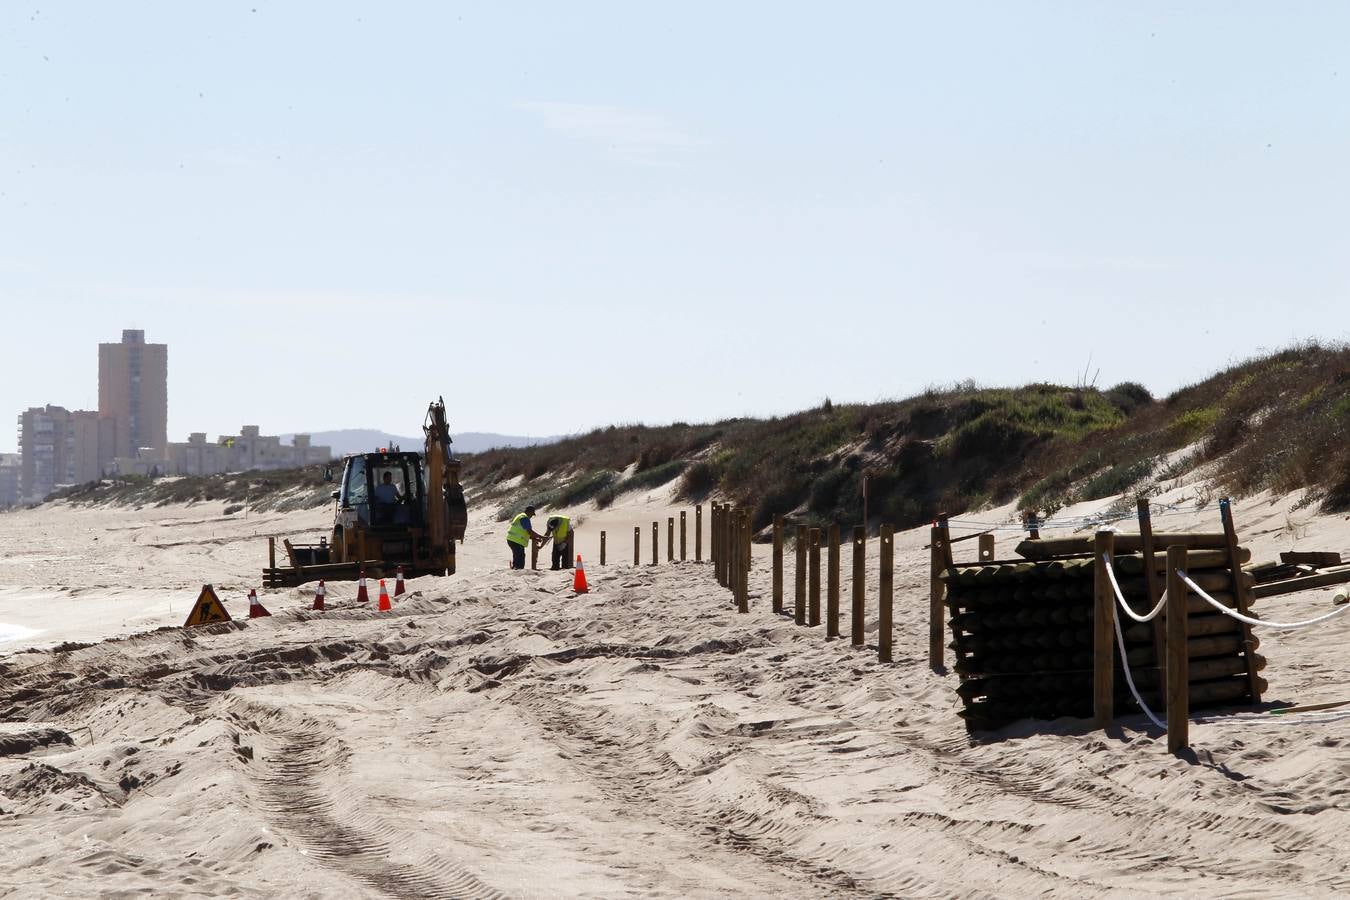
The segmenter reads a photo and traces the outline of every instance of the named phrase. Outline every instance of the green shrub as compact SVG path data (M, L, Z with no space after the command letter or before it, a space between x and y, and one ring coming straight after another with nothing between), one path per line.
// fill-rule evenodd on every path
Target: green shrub
M1087 482L1081 492L1081 500L1096 500L1124 493L1129 488L1151 473L1156 463L1151 457L1126 463L1118 464Z

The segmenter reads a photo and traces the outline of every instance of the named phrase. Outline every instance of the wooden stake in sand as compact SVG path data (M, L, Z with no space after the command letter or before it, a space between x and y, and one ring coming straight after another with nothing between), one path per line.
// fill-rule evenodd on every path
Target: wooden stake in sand
M880 534L879 617L878 646L878 658L880 662L892 663L892 616L894 571L893 562L893 525L882 524Z
M930 529L930 588L929 633L929 663L931 668L937 672L945 667L944 614L945 586L941 577L949 564L951 550L948 542L949 534L944 519Z
M1220 510L1228 559L1228 566L1234 577L1237 608L1240 614L1250 616L1252 591L1246 580L1241 577L1242 569L1238 541L1229 498L1221 498L1220 503ZM1244 641L1243 657L1248 662L1247 673L1252 705L1259 705L1261 701L1261 688L1253 658L1255 646L1252 639L1251 625L1241 622Z
M820 528L811 528L809 532L809 591L808 624L812 627L819 626L821 613L820 596L821 581L820 576Z
M659 542L659 521L653 521L652 526L652 535L651 564L654 566L658 564Z
M796 556L794 594L794 620L796 625L805 625L807 620L806 611L806 574L808 530L805 525L797 525L795 548Z
M737 588L737 603L738 613L749 613L748 579L751 555L751 533L749 511L741 511L740 516L740 544L742 555L742 563L740 567Z
M668 518L667 541L667 562L674 562L674 548L675 526L675 520L673 516Z
M687 548L687 538L686 511L680 510L680 561L684 562L687 558L686 552Z
M633 553L633 566L640 566L640 526L634 526Z
M1162 587L1159 582L1155 553L1155 546L1151 523L1150 501L1143 496L1137 499L1137 516L1140 533L1141 550L1144 561L1145 582L1148 604L1150 609L1157 603L1162 594ZM1155 660L1160 661L1159 666L1162 687L1165 692L1165 665L1161 663L1165 658L1166 639L1164 630L1165 616L1156 616L1152 623Z
M776 515L773 520L772 543L772 608L774 613L781 613L783 609L783 544L784 516Z
M709 558L713 565L715 578L720 585L721 579L720 565L718 561L717 535L718 525L718 503L712 502L710 508L710 537Z
M1187 567L1187 551L1185 547L1173 546L1167 549L1167 662L1167 684L1166 691L1167 705L1168 751L1174 754L1189 746L1189 705L1188 590L1180 575Z
M865 619L865 556L866 534L865 526L855 526L853 534L853 563L852 586L851 641L854 646L864 645Z
M840 568L840 532L838 524L831 524L827 532L827 553L826 632L827 638L839 637Z
M702 519L703 517L702 504L695 506L695 523L694 527L695 541L695 562L702 563Z
M606 562L606 533L603 529L600 533L599 565L604 566Z
M1114 635L1115 609L1115 594L1107 573L1108 562L1114 557L1114 532L1103 530L1096 533L1094 548L1093 670L1093 682L1094 714L1097 727L1105 728L1114 718L1114 687L1113 678L1115 654Z

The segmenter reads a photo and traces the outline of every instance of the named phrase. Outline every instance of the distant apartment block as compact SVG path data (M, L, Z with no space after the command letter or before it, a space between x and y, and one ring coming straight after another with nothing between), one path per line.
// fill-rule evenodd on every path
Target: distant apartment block
M0 510L7 509L20 505L22 496L21 491L22 463L20 454L6 454L0 453Z
M167 429L168 400L167 387L167 344L146 344L144 330L123 330L121 343L103 343L99 345L99 418L113 421L107 432L108 446L100 444L98 452L100 467L115 458L134 458L140 455L163 458L168 450ZM141 454L143 448L151 449L153 453Z
M86 449L77 445L78 424L97 419L97 413L82 411L72 412L58 406L32 407L18 417L20 457L20 502L29 503L41 501L58 487L77 483L77 474L80 456Z
M192 433L187 443L169 443L165 472L173 474L212 474L250 470L274 470L327 462L333 458L332 447L311 445L309 435L296 434L291 445L283 445L279 436L261 435L259 426L243 426L239 435L220 436L214 444L207 442L205 433Z

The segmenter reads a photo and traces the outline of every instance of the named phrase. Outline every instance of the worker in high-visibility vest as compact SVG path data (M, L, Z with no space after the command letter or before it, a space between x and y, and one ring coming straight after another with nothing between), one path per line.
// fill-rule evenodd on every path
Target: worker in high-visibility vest
M552 560L551 569L572 568L572 554L574 529L568 516L554 515L547 518L545 535L553 540Z
M535 507L527 506L524 512L513 517L508 530L507 539L512 555L512 561L511 568L524 570L525 566L525 547L533 541L537 547L545 541L545 537L534 531L530 519L535 513Z

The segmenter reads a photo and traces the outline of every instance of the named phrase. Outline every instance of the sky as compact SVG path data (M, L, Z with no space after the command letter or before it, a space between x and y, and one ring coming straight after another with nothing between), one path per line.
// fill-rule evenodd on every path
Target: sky
M0 416L42 404L97 408L97 347L133 327L169 347L170 440L257 424L265 434L362 426L415 435L429 400L444 395L453 430L546 435L626 422L702 421L787 412L821 403L896 398L967 379L986 385L1140 381L1160 396L1247 357L1309 338L1350 339L1350 56L1350 6L1334 2L640 3L44 2L0 6ZM0 451L15 450L15 431L0 427Z

